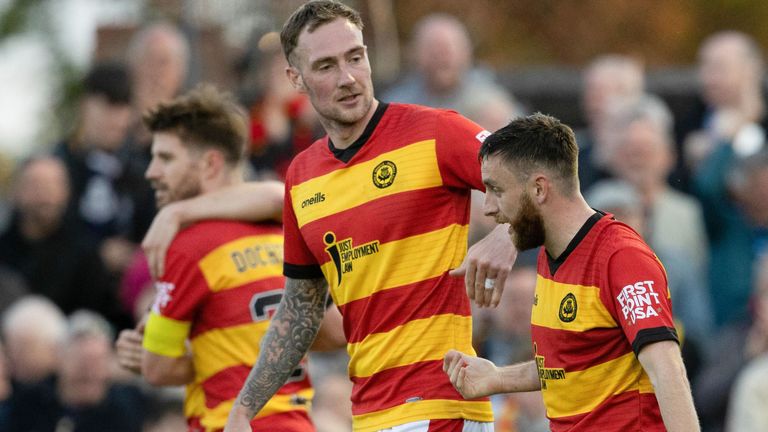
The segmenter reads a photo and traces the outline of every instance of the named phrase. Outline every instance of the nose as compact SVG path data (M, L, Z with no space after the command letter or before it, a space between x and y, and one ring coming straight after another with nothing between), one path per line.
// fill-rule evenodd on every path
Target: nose
M490 193L486 192L484 196L483 207L483 212L485 216L489 216L491 217L495 216L498 212L498 208L495 197Z
M159 168L155 158L152 158L149 165L146 170L145 173L145 177L147 180L151 180L156 179L159 177Z
M339 74L340 72L338 83L338 87L346 87L350 86L355 83L356 79L352 73L350 67L343 63L339 69Z

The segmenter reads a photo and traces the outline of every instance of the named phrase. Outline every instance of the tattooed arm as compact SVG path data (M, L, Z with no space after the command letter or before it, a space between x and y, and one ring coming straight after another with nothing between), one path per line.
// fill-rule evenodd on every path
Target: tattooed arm
M251 432L250 421L285 382L303 357L315 339L325 311L328 287L325 279L294 279L288 278L282 300L270 324L269 330L262 341L259 359L251 371L230 413L225 432Z

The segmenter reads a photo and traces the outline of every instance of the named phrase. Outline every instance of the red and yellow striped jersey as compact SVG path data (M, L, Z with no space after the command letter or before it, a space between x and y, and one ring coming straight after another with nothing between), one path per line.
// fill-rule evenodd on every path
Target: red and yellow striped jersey
M186 388L185 411L191 430L217 431L223 428L232 405L259 354L259 344L280 301L285 281L281 274L283 262L283 236L279 225L258 225L229 221L203 221L180 232L168 250L165 275L156 283L157 295L144 333L144 348L153 353L170 357L178 357L187 353L187 342L192 353L195 372L194 381ZM300 431L315 431L307 414L307 405L314 394L303 364L254 419L253 425L269 425L269 430Z
M651 383L636 355L647 344L663 340L676 340L665 271L653 252L631 228L602 213L596 213L582 228L560 257L552 259L542 247L538 259L538 277L532 312L532 341L544 399L552 431L665 431Z
M442 369L442 357L451 348L474 354L471 343L471 311L462 278L448 276L448 271L458 266L466 253L470 189L482 189L478 156L479 145L488 132L454 112L401 104L381 104L361 137L347 150L334 149L326 136L295 158L287 174L284 218L286 241L284 275L293 278L327 278L334 301L342 313L350 357L349 372L354 385L352 394L354 430L372 431L423 419L463 418L480 421L493 421L488 400L466 401L454 390Z

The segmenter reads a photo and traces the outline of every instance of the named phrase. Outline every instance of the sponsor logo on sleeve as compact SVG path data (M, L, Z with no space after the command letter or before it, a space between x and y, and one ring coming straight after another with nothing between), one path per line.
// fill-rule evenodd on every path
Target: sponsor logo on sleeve
M169 282L157 281L155 283L156 295L155 300L152 307L152 312L159 314L161 310L165 308L172 299L172 292L175 288L174 284Z
M660 305L659 295L654 288L655 281L640 281L624 286L617 299L622 311L624 319L629 321L633 324L640 320L642 320L659 315Z

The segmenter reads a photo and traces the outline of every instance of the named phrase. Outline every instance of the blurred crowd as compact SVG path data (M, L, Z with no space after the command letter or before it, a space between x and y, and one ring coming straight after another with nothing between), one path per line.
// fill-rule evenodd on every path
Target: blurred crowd
M95 63L82 78L75 130L16 165L0 203L0 431L183 431L182 389L155 390L116 365L113 343L116 331L134 326L155 296L150 274L139 244L155 214L154 197L144 176L149 160L150 135L139 120L144 111L190 87L190 65L197 64L185 33L166 21L141 27L132 35L122 62ZM765 105L763 48L747 35L726 30L701 42L698 60L699 102L687 112L673 114L663 99L646 91L643 61L621 53L602 54L583 69L581 108L586 126L578 130L580 186L591 206L612 213L646 238L666 269L684 357L704 431L768 431L768 412L764 404L768 380L768 150L765 145L768 116ZM536 106L523 106L497 81L494 71L475 62L468 32L458 17L438 13L423 18L412 32L406 72L378 96L381 101L415 103L456 110L492 132L517 116L538 111ZM275 32L260 37L239 67L239 82L232 89L251 116L248 176L253 179L281 179L291 159L322 133L307 98L293 90L284 75L286 64ZM529 323L536 275L535 257L527 253L519 256L498 309L475 310L475 344L478 354L501 365L532 358ZM314 355L310 361L316 392L312 414L320 431L349 431L351 419L345 352ZM494 397L497 432L549 430L539 393ZM482 196L476 195L469 242L481 238L495 223L481 213Z

